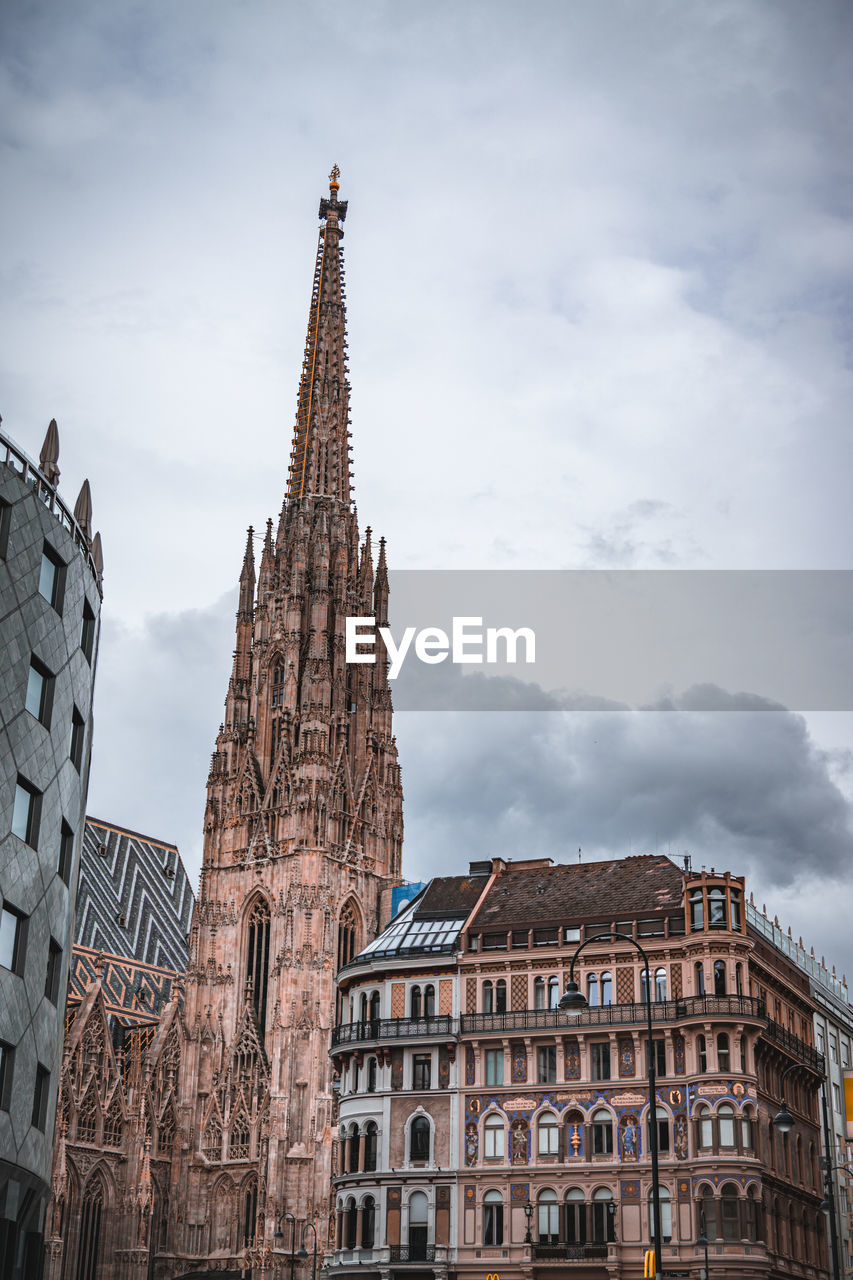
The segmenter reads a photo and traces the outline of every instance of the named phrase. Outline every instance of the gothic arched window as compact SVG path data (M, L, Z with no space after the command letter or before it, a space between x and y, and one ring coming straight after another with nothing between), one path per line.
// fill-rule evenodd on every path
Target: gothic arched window
M176 1123L173 1109L170 1104L159 1122L157 1135L158 1153L162 1155L170 1154L174 1147L176 1132Z
M100 1246L100 1231L103 1202L103 1186L97 1175L90 1183L83 1197L80 1222L80 1233L77 1256L77 1263L74 1280L94 1280L97 1274Z
M355 956L358 923L355 910L352 902L347 902L341 912L338 927L338 946L337 951L338 969L349 963Z
M104 1119L103 1141L105 1146L120 1147L123 1139L123 1116L119 1099L115 1096Z
M222 1156L222 1129L216 1120L211 1120L203 1135L202 1150L205 1157L208 1161L220 1161Z
M249 1245L255 1237L257 1213L258 1187L257 1179L252 1177L246 1185L243 1197L243 1229L242 1233L244 1245Z
M229 1146L229 1159L240 1160L249 1159L250 1131L248 1120L244 1112L241 1112L232 1124Z
M259 1030L263 1036L265 1030L268 976L270 915L266 902L259 898L253 906L248 917L247 961L247 982L251 983L251 998Z

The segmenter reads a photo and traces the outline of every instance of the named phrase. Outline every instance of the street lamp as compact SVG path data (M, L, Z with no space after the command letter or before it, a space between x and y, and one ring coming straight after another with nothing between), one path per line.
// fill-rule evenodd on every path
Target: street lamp
M533 1207L529 1199L525 1205L524 1211L526 1218L526 1227L525 1244L532 1244L531 1229L531 1223L533 1212Z
M828 1155L822 1162L824 1170L824 1189L825 1197L819 1208L828 1211L834 1280L841 1280L841 1270L833 1177L833 1167ZM788 1108L785 1100L784 1085L785 1079L799 1064L793 1063L784 1069L780 1078L780 1091L782 1096L780 1108L772 1122L777 1131L782 1134L790 1133L794 1127L795 1121ZM829 1125L826 1089L826 1079L824 1075L822 1085L822 1112L824 1136L824 1146L827 1152L832 1150Z
M310 1222L306 1222L301 1233L301 1244L297 1256L301 1260L307 1259L308 1255L304 1245L304 1238L305 1230L310 1229L313 1234L313 1252L312 1275L312 1280L316 1280L317 1252L318 1245L317 1240L317 1233L315 1225Z
M284 1240L284 1234L281 1229L282 1222L289 1219L292 1223L292 1239L290 1255L290 1280L294 1280L295 1262L296 1257L295 1244L295 1237L296 1219L294 1214L287 1212L279 1216L277 1228L274 1234L274 1240Z
M697 1239L697 1245L704 1247L704 1268L702 1280L709 1280L709 1257L708 1248L709 1242L706 1233L706 1223L704 1209L700 1215L700 1221L701 1233Z
M648 958L644 949L632 936L618 931L605 931L591 936L578 946L571 958L568 984L558 1006L570 1017L578 1017L589 1004L574 980L575 963L580 953L586 946L595 941L620 939L629 942L639 953L644 963L646 972L645 997L648 1039L647 1056L649 1099L649 1145L651 1160L652 1188L652 1234L656 1274L661 1274L660 1186L659 1181L656 1084L652 1020L651 985L651 971Z

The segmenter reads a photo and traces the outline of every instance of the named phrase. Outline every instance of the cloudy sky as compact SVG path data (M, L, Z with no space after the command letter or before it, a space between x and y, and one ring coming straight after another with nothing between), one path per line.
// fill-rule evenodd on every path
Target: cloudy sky
M4 429L35 455L50 417L60 422L62 490L71 501L88 475L107 561L90 812L179 843L193 874L198 870L206 772L230 668L236 583L246 533L281 508L316 244L316 207L333 161L343 170L356 493L361 519L386 535L394 568L833 569L850 568L851 362L853 10L846 4L586 0L316 3L7 0L0 12L0 139L2 143L0 411ZM495 852L575 857L663 851L746 874L758 900L849 974L853 963L845 905L853 889L853 723L839 711L696 711L690 689L675 689L667 713L410 714L396 718L406 791L407 873L416 880ZM749 704L759 688L720 690L720 707Z

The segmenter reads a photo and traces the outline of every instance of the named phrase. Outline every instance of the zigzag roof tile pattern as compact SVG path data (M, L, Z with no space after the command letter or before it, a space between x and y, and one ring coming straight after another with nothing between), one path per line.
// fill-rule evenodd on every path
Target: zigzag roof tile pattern
M86 819L82 851L75 926L75 945L180 972L186 968L188 953L187 943L194 898L186 871L176 846L91 817Z

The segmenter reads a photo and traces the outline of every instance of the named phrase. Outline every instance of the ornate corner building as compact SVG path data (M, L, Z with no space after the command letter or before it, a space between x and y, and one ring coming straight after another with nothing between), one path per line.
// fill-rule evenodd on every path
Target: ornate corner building
M667 858L650 856L578 865L551 865L548 860L472 863L469 876L436 879L339 974L341 1021L334 1031L331 1054L340 1078L340 1118L335 1167L336 1231L329 1280L423 1280L427 1277L516 1280L640 1280L651 1237L650 1126L655 1125L659 1160L662 1276L701 1277L705 1263L701 1235L708 1237L710 1280L830 1276L820 1157L820 1092L825 1062L813 1041L814 998L798 965L769 944L749 918L742 877L682 870ZM557 1006L580 947L573 973L586 1004L573 1020ZM652 1001L655 1100L650 1102L646 992ZM784 1095L793 1118L790 1132L779 1133L771 1122Z
M0 667L0 1261L3 1276L12 1280L39 1275L43 1224L48 1196L66 988L91 747L93 690L97 653L103 570L100 534L92 535L90 485L85 481L73 511L64 505L58 490L59 434L52 420L37 465L6 436L0 434L0 613L4 653Z
M370 529L361 541L351 491L344 282L341 242L346 211L335 168L324 199L287 488L277 527L267 521L256 574L253 533L250 529L240 578L233 667L208 779L201 881L190 930L187 970L151 1031L113 1044L103 983L91 984L70 1027L65 1046L60 1138L55 1151L47 1280L151 1280L162 1277L256 1274L283 1260L308 1225L317 1228L321 1253L328 1243L332 1144L336 1120L328 1048L336 1008L335 969L354 958L390 914L391 890L401 879L402 793L385 665L345 665L345 618L370 614L387 623L388 585L384 541L374 568Z

